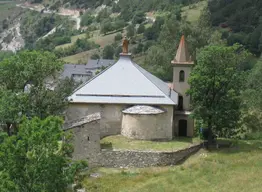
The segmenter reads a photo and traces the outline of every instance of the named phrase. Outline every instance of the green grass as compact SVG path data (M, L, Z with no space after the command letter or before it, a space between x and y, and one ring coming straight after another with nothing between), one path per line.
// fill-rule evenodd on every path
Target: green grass
M93 53L97 52L97 49L93 49L88 51L83 52L70 56L62 58L65 62L70 63L75 63L73 64L82 63L86 63L90 57L91 57ZM92 41L96 42L95 43L100 45L100 48L104 48L105 46L113 43L114 41L114 37L115 37L117 33L112 33L114 34L111 34L103 36L94 36L88 40ZM80 35L72 37L72 42L74 42L77 40L77 36L79 38L83 38L85 37L84 35L86 34L82 34ZM64 45L55 48L64 48L67 46L65 45L69 46L72 44L66 44Z
M151 151L174 151L188 147L199 143L199 141L197 138L191 139L193 138L178 138L171 141L151 141L137 140L129 139L125 137L120 135L115 135L117 136L111 136L103 138L100 143L101 143L101 147L105 149L116 149L123 150L127 149L130 150Z
M182 8L182 17L186 17L186 20L192 23L197 22L201 14L201 12L206 5L207 5L207 1L205 0L203 1L202 1L198 3L192 5L186 6Z
M3 1L1 2L0 3L0 21L1 21L8 17L13 15L14 13L20 9L21 8L16 7L15 2L11 1L6 1L8 2Z
M114 42L114 37L115 37L117 33L113 33L108 35L99 35L99 31L95 31L92 38L88 39L89 41L93 41L98 44L102 47L104 47L106 45L110 44ZM73 36L71 38L71 43L69 43L57 46L56 49L62 48L66 48L74 44L77 40L78 39L82 39L86 38L86 34L84 33L79 35Z
M79 63L83 64L87 63L88 59L89 60L93 53L94 53L98 50L94 49L92 50L91 50L83 52L70 56L62 58L62 60L63 60L67 63L77 64Z
M201 150L196 154L189 158L184 164L172 167L147 168L143 169L110 169L102 168L92 171L99 172L102 176L99 178L85 178L84 185L88 191L97 192L179 192L218 192L238 192L240 191L257 192L261 191L262 185L261 179L262 177L262 141L241 141L231 148L211 151Z

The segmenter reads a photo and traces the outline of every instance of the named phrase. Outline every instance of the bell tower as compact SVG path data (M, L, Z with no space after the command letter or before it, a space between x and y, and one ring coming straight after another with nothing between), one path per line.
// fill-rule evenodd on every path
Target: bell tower
M190 88L188 83L188 79L194 62L192 61L188 51L187 43L186 43L184 35L181 38L179 46L176 55L174 59L171 63L173 64L173 89L177 92L178 92L180 96L179 99L178 110L185 111L191 110L190 109L190 97L186 95L186 91Z
M191 111L190 102L190 96L186 94L187 91L190 87L188 81L194 62L192 60L189 54L187 45L184 34L181 38L179 46L176 55L174 59L171 63L173 64L173 89L177 92L179 96L178 100L178 104L175 110L174 123L175 121L174 130L175 136L190 137L192 137L194 132L194 120L189 117L190 113L191 115L190 109Z

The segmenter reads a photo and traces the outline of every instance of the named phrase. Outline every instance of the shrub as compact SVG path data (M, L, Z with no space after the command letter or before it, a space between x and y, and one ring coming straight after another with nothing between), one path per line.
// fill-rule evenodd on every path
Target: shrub
M115 41L119 41L122 40L122 35L123 34L119 33L115 36Z

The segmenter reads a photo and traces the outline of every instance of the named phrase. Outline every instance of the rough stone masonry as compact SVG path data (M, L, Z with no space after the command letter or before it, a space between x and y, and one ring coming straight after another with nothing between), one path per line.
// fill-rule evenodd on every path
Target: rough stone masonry
M100 141L100 123L101 117L100 113L95 113L64 125L64 131L71 131L74 137L73 141L74 147L73 159L78 160L87 160L90 167L102 166L107 167L140 167L157 166L161 166L174 165L179 163L186 158L192 154L196 152L201 148L201 144L195 145L185 149L172 152L157 152L141 151L125 150L127 151L119 150L101 150Z

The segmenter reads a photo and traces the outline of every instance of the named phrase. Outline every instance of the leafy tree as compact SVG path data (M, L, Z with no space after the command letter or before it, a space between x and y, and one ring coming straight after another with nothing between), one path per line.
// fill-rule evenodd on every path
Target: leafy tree
M103 59L113 59L114 57L115 50L114 49L111 45L108 45L104 47L103 53L102 56L103 54Z
M100 59L100 55L98 53L94 53L91 57L91 59L95 59L94 60Z
M48 52L28 51L23 51L11 57L0 62L0 86L1 90L0 97L0 122L6 124L8 133L10 134L10 126L16 128L20 121L22 116L25 115L29 117L36 116L41 118L45 118L50 115L61 115L66 107L67 103L65 99L71 92L75 85L73 81L69 80L57 80L57 74L62 70L63 64L60 60L58 60L54 54Z
M110 17L110 13L108 9L106 8L104 9L102 9L98 14L96 18L97 23L98 22L102 22L101 21Z
M120 19L117 19L113 24L113 26L114 30L118 30L124 28L126 25L125 21Z
M72 152L72 146L67 142L62 141L63 138L69 139L68 135L63 132L61 128L63 123L61 119L56 117L49 117L42 121L38 118L34 118L31 120L23 119L23 121L20 125L18 134L10 137L5 137L0 146L0 179L1 177L0 185L1 191L28 192L37 192L42 191L51 192L55 191L60 192L64 192L69 184L73 183L77 170L75 169L80 167L74 165L77 164L69 159ZM83 162L81 169L87 164Z
M118 58L119 58L120 54L122 51L122 46L118 46L115 50L115 57Z
M134 25L129 25L126 30L127 30L127 37L133 37L135 34L135 29Z
M115 36L115 41L119 41L122 40L122 35L123 34L119 33Z
M153 46L151 47L150 47L145 58L145 68L149 70L152 73L163 80L167 81L171 81L172 79L173 69L172 71L172 66L170 63L171 59L167 52L160 46Z
M145 29L145 25L144 24L140 24L138 28L137 33L140 34L144 33Z
M140 24L144 22L146 18L145 17L145 13L143 12L136 12L133 18L132 23L135 24Z
M261 74L262 70L262 59L259 59L259 60L251 71L247 79L246 88L245 92L244 93L245 98L244 101L247 105L250 110L252 111L256 111L260 113L262 112L262 94L261 92L262 88L262 84L261 80L262 78Z
M0 62L4 59L10 57L11 56L15 54L11 51L0 51Z
M105 34L108 32L112 31L113 30L113 26L111 21L109 20L111 19L108 19L104 21L103 22L101 25L100 33Z
M81 18L81 26L87 26L93 23L95 19L94 15L93 17L89 12L86 12Z
M248 54L240 45L235 45L231 47L221 46L207 46L203 48L197 56L197 64L194 68L190 76L189 83L191 87L188 93L190 94L195 118L204 122L204 126L207 126L208 130L208 143L212 143L212 132L220 135L218 136L229 137L232 135L240 117L240 103L241 105L240 93L243 87L243 73L240 69L241 63L247 58Z

